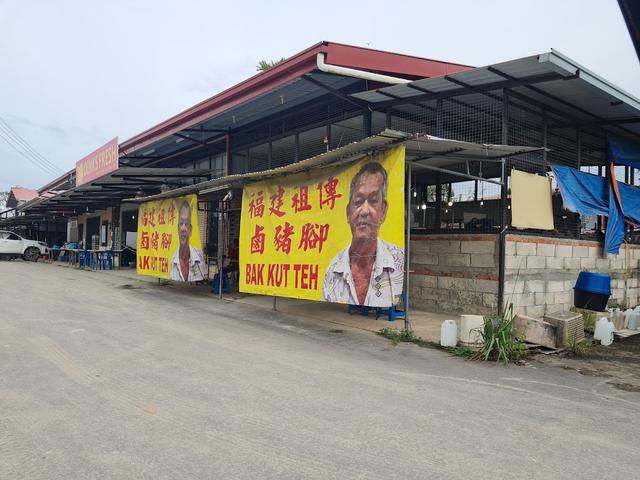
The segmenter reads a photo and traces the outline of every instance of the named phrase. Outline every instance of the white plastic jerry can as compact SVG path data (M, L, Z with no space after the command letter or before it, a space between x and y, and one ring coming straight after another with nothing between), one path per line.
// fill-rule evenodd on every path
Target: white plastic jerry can
M457 343L457 326L455 320L443 320L441 328L441 332L440 345L444 347L455 347Z
M634 309L628 308L628 309L624 311L624 315L625 319L624 324L624 328L628 328L629 318L635 311Z
M640 325L640 312L636 311L633 311L627 318L627 328L633 330L637 329Z
M607 324L610 323L608 319L604 317L601 317L596 323L593 338L594 340L601 341L607 329Z
M603 346L608 346L612 344L614 339L614 326L612 322L608 321L606 325L603 326L602 336L600 340Z

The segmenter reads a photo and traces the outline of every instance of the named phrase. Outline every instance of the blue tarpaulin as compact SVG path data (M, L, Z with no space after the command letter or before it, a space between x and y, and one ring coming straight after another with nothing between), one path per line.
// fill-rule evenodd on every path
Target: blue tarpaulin
M620 137L610 137L608 140L608 147L607 158L609 163L614 163L615 165L628 166L640 169L640 145Z
M564 205L568 210L586 215L599 215L608 217L607 229L604 248L604 252L617 254L624 237L624 218L640 225L640 188L618 183L621 203L623 210L617 207L615 192L606 178L583 172L564 166L551 166L561 192Z

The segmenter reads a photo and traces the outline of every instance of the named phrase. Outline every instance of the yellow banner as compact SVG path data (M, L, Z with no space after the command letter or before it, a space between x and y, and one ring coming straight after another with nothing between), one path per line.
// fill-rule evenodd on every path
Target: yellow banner
M198 202L196 194L163 200L146 202L140 206L138 218L137 247L137 273L141 275L148 275L178 281L199 281L207 279L208 275L207 263L202 251L198 222Z
M404 272L404 170L405 146L398 146L383 153L366 157L358 162L265 181L245 186L243 191L240 236L240 291L244 292L352 304L386 307L396 304L403 290Z

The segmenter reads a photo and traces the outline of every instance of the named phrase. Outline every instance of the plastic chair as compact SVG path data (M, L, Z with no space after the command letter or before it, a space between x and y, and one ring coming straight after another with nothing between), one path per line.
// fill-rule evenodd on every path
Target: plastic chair
M222 293L230 293L230 282L229 277L227 273L222 273ZM219 293L220 289L219 284L220 273L216 273L213 278L211 292L215 294Z
M105 269L113 270L113 252L110 250L106 251L103 251L98 254L98 268L102 270L107 270Z
M388 308L378 307L375 308L376 316L376 320L383 315L388 315L389 318L388 321L393 322L397 318L405 318L406 312L406 295L404 292L401 296L402 304L402 308L400 309L394 305Z

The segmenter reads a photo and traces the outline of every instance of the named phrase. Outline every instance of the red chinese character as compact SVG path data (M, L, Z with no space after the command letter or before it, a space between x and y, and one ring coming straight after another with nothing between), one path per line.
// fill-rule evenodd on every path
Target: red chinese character
M308 223L304 225L303 224L301 238L297 249L302 249L305 251L318 247L318 253L322 252L323 243L327 240L330 226L329 224L322 225Z
M155 227L155 208L152 208L149 213L148 222L149 220L149 225L152 225L150 226Z
M161 237L161 248L165 249L169 249L171 246L172 234L164 233L163 233Z
M153 232L151 235L151 244L153 249L156 250L158 249L159 232Z
M140 244L140 249L147 250L149 249L149 234L146 230L141 233Z
M284 201L283 200L283 196L285 192L284 188L282 186L278 186L278 192L274 195L270 197L271 202L271 206L269 209L269 211L279 217L285 216L285 213L279 209L283 206Z
M165 210L164 208L160 210L158 214L158 224L160 225L164 225L165 223Z
M146 209L144 209L142 213L142 224L143 226L147 226L148 224L148 214Z
M249 210L250 218L257 217L263 217L264 211L264 196L263 191L259 191L254 201L255 194L251 193L251 199L249 205Z
M334 208L336 200L342 196L342 194L337 193L336 188L337 190L338 178L330 178L323 186L322 182L317 184L317 188L320 194L320 208L322 209L324 205L330 205L329 208L332 209ZM326 196L324 200L322 196ZM324 195L322 194L324 189Z
M291 249L291 236L294 232L293 226L286 221L284 227L280 225L276 227L274 241L276 251L281 251L284 253L289 254Z
M169 224L174 225L175 221L175 205L172 204L168 211L169 216L168 221Z
M308 202L308 186L299 186L299 192L295 193L292 198L292 207L295 213L302 211L306 211L311 209L311 205Z
M255 233L251 240L251 253L256 253L263 254L265 245L265 234L263 233L264 227L256 224Z

